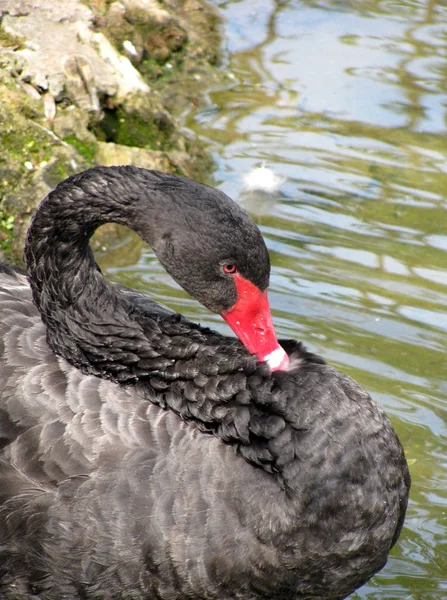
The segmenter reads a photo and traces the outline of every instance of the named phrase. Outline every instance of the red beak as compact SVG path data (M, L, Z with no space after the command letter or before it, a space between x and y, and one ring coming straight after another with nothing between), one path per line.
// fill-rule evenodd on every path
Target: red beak
M267 291L263 292L255 285L237 273L234 277L238 295L238 299L233 307L221 315L251 354L255 354L259 361L266 361L269 365L271 370L287 370L290 361L288 356L277 340L274 328L267 296Z

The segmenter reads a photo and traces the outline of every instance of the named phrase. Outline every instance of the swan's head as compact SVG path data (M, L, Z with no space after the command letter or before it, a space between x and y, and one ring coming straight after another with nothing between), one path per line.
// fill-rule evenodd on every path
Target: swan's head
M210 310L221 315L251 353L261 361L266 361L272 370L287 369L289 362L288 356L279 344L275 333L267 294L270 272L269 254L260 231L248 214L237 204L220 191L188 180L182 180L182 186L173 187L171 179L162 189L163 196L169 196L164 205L164 210L152 213L149 240L159 260L176 281L189 293Z

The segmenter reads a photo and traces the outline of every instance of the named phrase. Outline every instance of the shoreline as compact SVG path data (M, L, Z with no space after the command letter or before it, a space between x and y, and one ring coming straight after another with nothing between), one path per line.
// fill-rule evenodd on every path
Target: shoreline
M52 0L5 0L0 6L0 259L21 264L24 238L30 218L40 200L64 178L95 165L128 164L165 171L205 181L212 167L212 160L204 144L179 126L179 116L198 101L220 76L217 68L220 60L220 20L217 9L203 0L175 0L165 3L150 0L90 1L72 0L56 3Z

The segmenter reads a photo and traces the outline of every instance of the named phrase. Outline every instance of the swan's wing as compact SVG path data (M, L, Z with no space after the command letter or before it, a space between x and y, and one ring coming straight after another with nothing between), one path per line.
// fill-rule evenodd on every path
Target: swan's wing
M45 339L45 328L32 302L25 277L0 271L0 396L0 412L3 448L0 452L0 597L7 600L88 596L86 590L94 590L105 598L118 598L123 590L130 590L134 597L178 598L184 589L194 589L196 597L204 597L215 584L216 568L220 571L219 580L228 581L234 595L250 580L251 565L256 564L263 550L251 523L245 524L245 506L254 506L250 513L255 519L280 491L273 480L259 469L254 469L214 436L206 436L171 411L162 410L139 395L135 387L126 387L82 373L50 350ZM272 580L278 568L276 552L264 558L261 580Z
M112 382L82 373L62 358L55 355L46 342L46 329L34 304L26 276L8 267L0 267L0 380L2 384L0 391L0 456L40 482L59 481L65 478L90 473L97 457L111 447L122 452L147 444L141 432L141 425L148 417L149 403L139 395L134 387L118 386ZM128 297L134 310L143 314L166 316L174 314L167 308L134 291L120 286L120 291ZM154 407L155 414L161 410Z
M25 274L6 265L0 265L0 379L3 388L0 394L0 449L7 445L17 437L25 428L19 424L19 419L14 418L14 404L15 390L11 377L14 372L15 364L20 363L29 365L31 360L27 357L26 340L21 338L19 331L27 330L29 325L38 323L40 319L32 302L30 289Z
M31 294L26 277L4 266L0 271L0 380L2 384L0 391L0 456L40 482L59 481L65 478L90 472L93 459L107 443L119 447L126 439L131 443L132 434L127 430L129 423L125 424L138 405L132 406L135 395L135 389L118 386L108 381L84 374L53 353L46 341L46 329L32 301Z

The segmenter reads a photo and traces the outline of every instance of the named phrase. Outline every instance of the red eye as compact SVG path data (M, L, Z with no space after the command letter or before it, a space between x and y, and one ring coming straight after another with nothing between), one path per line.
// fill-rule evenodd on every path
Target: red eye
M235 264L225 264L224 263L223 268L224 273L231 274L232 274L236 273L237 269L237 268Z

